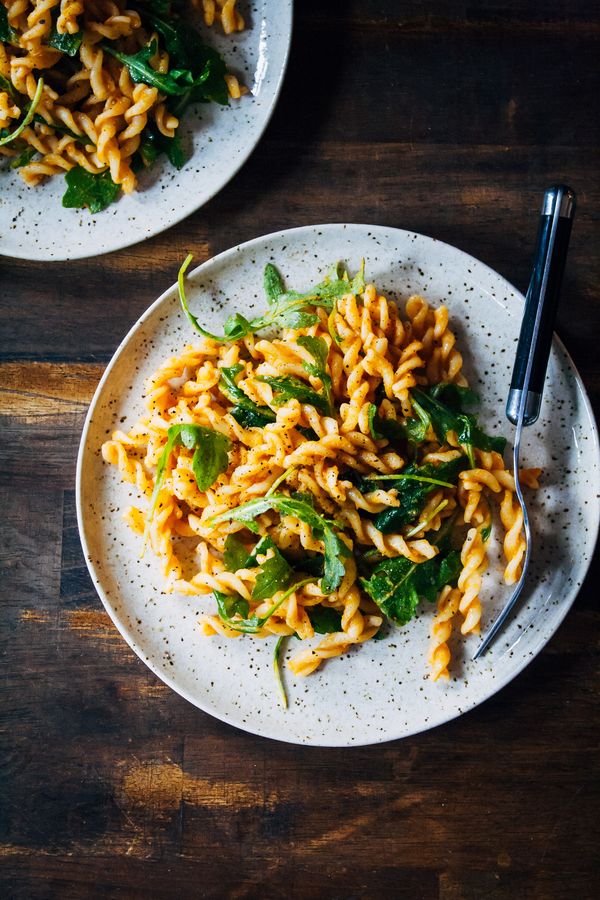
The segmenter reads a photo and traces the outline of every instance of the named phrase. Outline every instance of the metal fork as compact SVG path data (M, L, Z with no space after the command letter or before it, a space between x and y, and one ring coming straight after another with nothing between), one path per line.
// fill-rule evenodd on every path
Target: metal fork
M507 418L516 426L513 454L513 464L516 496L522 509L526 548L520 577L506 605L492 625L474 656L475 661L485 653L505 623L523 590L531 556L532 542L530 522L519 478L519 456L523 428L532 424L538 419L562 279L564 271L572 223L575 211L576 194L563 184L548 189L544 196L530 283L528 289L511 384L506 407Z

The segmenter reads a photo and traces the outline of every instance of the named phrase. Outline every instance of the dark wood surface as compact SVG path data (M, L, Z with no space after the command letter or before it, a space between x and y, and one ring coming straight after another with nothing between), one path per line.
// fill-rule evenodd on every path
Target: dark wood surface
M398 226L439 237L480 258L523 289L526 284L540 197L547 184L563 179L578 191L579 204L557 330L573 356L597 409L600 398L599 187L598 171L600 11L596 0L484 0L475 3L410 0L297 0L293 48L286 82L273 120L251 159L220 195L183 223L140 246L88 261L49 265L0 258L1 350L0 362L2 578L0 691L3 731L0 837L1 895L13 898L433 898L447 900L598 897L598 662L597 559L572 611L549 645L516 681L478 709L435 731L375 748L326 750L288 746L244 734L203 714L170 691L134 655L112 626L89 580L78 539L74 505L75 456L86 407L116 344L141 312L171 283L188 248L201 260L255 235L294 225L344 220Z

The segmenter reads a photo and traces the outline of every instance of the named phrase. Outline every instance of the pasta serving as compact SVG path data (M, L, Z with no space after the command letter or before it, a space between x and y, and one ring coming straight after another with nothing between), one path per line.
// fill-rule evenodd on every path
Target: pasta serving
M116 199L121 190L128 194L136 188L137 172L152 165L161 153L180 169L187 159L178 134L180 118L190 103L214 101L227 105L229 97L239 98L244 90L216 51L203 43L198 33L178 13L191 4L183 0L173 10L171 0L139 0L129 5L123 0L0 0L0 155L6 155L28 185L35 186L46 177L66 173L67 188L62 205L69 207L86 207L96 213ZM199 7L208 26L218 19L227 34L242 30L245 22L236 7L237 0L193 0L191 5Z
M517 581L525 550L521 511L514 495L514 478L503 461L504 438L486 434L466 409L478 400L467 385L445 305L433 310L422 296L409 297L403 319L396 303L365 282L362 268L353 279L338 269L306 294L287 290L275 266L265 267L266 312L250 321L238 313L227 320L223 336L206 332L187 304L184 282L189 256L179 276L181 305L201 338L164 363L147 383L146 413L128 433L116 430L102 448L103 457L145 496L145 507L129 507L124 516L160 558L171 591L209 599L199 618L203 635L278 637L276 655L285 636L320 640L300 647L288 664L295 675L307 676L327 660L381 635L386 620L401 626L413 618L422 598L437 606L431 624L430 674L433 680L449 678L452 632L468 635L478 631L482 614L480 592L496 503L504 532L505 582ZM540 469L523 470L522 483L536 488Z

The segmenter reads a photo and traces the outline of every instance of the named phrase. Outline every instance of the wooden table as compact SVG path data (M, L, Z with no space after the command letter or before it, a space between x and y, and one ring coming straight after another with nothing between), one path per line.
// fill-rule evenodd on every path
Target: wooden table
M86 570L77 534L74 504L75 457L85 410L106 363L135 318L171 283L188 248L201 260L261 233L300 224L331 221L372 222L424 232L459 246L525 288L541 194L548 184L562 179L577 189L580 200L557 328L597 404L600 388L598 116L600 11L596 0L510 0L473 3L411 0L298 0L293 49L283 93L269 129L248 163L219 196L179 226L137 247L87 261L49 265L0 259L2 306L1 392L2 434L2 642L3 776L0 844L5 897L224 898L439 898L443 900L589 898L600 890L594 854L598 846L598 664L597 561L569 617L543 652L515 682L486 704L449 725L398 743L346 751L292 747L244 734L201 713L162 684L127 647L103 610Z

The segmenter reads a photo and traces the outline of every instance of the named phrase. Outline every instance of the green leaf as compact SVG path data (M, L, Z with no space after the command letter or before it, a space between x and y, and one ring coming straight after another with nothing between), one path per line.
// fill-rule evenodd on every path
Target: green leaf
M233 573L241 569L245 568L249 555L248 551L245 546L235 534L229 534L226 539L223 561L227 571Z
M402 526L412 523L419 515L426 501L428 494L438 486L440 482L452 485L457 483L459 473L467 468L469 464L466 457L460 456L448 462L437 464L430 463L422 466L410 465L396 477L387 479L364 479L359 488L364 492L372 490L374 486L385 486L385 490L392 487L396 490L400 506L390 507L374 516L373 523L378 530L385 534L399 532Z
M321 582L321 588L324 593L328 594L333 592L340 585L345 573L345 567L341 559L349 556L349 551L347 546L335 532L329 528L324 528L322 537L324 544L324 573Z
M491 535L492 527L491 521L489 524L481 529L481 538L484 543L489 540Z
M228 595L215 590L212 595L217 603L218 613L221 619L233 629L245 633L257 633L277 610L294 591L307 584L311 583L312 579L304 579L291 585L261 618L255 615L248 616L249 607L246 601L238 595ZM236 614L242 618L235 618Z
M230 401L236 404L230 412L239 424L244 428L255 427L263 427L267 424L276 421L276 414L267 406L257 405L245 393L236 381L237 376L243 371L244 366L238 363L230 367L224 367L220 368L221 377L219 383L219 389Z
M265 267L263 279L264 287L267 301L271 306L285 291L284 283L281 276L274 264L268 263Z
M407 418L405 425L392 418L385 418L378 415L376 404L369 404L369 424L371 435L375 440L386 439L393 443L406 440L413 444L419 444L424 441L429 425L429 421L424 421L419 418Z
M26 165L31 161L38 151L33 147L26 147L18 157L11 159L10 164L10 169L16 169Z
M314 363L303 362L304 369L311 375L320 379L323 387L323 393L328 407L328 411L330 415L333 407L332 388L332 380L327 371L327 364L329 349L327 343L322 337L306 336L300 336L297 340L297 344L306 349L311 355L315 361Z
M338 587L344 575L345 568L340 559L350 557L350 552L347 546L335 533L337 523L322 516L307 501L279 494L272 495L247 502L236 508L220 514L208 521L210 525L225 521L232 520L244 522L249 529L257 529L255 522L256 517L269 510L274 509L284 516L289 515L307 523L315 536L323 541L325 550L324 573L321 583L322 590L326 593L330 593Z
M442 383L426 389L414 389L411 393L429 416L438 440L445 441L448 431L455 431L459 442L469 448L476 447L484 452L495 451L503 454L507 440L501 436L489 436L482 431L473 415L464 412L464 407L472 405L477 399L476 395L468 389L451 384ZM472 449L469 450L470 462L474 464Z
M227 470L228 464L228 451L231 445L230 439L225 435L212 429L199 426L182 426L189 428L194 428L196 432L195 450L192 461L192 467L199 491L204 492L213 484L218 476Z
M305 607L305 610L310 620L315 633L322 634L341 632L342 628L341 622L342 616L340 612L330 607L326 607L320 604L310 607Z
M7 43L11 43L18 44L18 40L17 31L9 25L8 18L8 12L6 7L0 3L0 41Z
M194 89L189 92L193 95L187 98L186 103L214 101L227 106L229 99L225 76L227 72L226 64L218 52L204 43L196 30L190 27L188 23L171 15L167 19L149 12L144 17L161 36L165 47L170 57L171 75L180 83Z
M253 403L236 381L237 376L243 371L244 367L243 363L237 363L229 367L221 367L220 372L219 390L232 402L243 406L246 402Z
M237 615L243 618L247 617L249 612L249 605L247 601L239 595L229 595L215 591L213 595L217 602L218 611L221 618L225 620L230 619Z
M361 578L361 585L386 616L400 625L405 625L415 614L418 603L422 597L434 603L439 591L445 584L454 584L461 570L460 552L451 549L447 554L439 553L431 559L419 564L414 563L404 557L387 559L378 564L369 579Z
M280 590L285 590L288 586L293 575L293 570L276 547L273 547L273 555L262 563L260 571L256 579L252 594L252 600L261 600L273 597L275 593Z
M175 168L180 169L184 166L187 160L187 156L182 146L180 137L177 130L172 138L165 137L154 125L147 125L143 132L138 150L145 167L150 167L163 152Z
M292 308L281 313L278 324L281 327L297 329L310 327L319 321L318 316L305 310L300 310Z
M0 75L0 90L7 92L13 101L17 102L21 97L15 89L11 81L1 74ZM1 11L0 16L1 18ZM1 28L1 22L0 25Z
M71 57L77 56L83 37L83 31L81 29L73 34L67 33L62 34L57 31L56 24L54 24L47 43L52 47Z
M105 52L119 60L127 69L134 83L144 83L152 87L156 87L161 93L168 95L180 95L189 90L189 86L183 86L177 82L171 73L161 73L154 70L150 64L150 60L154 57L157 51L157 41L153 40L148 46L142 47L136 54L127 54L118 50L111 44L105 41L100 45Z
M113 183L109 170L97 175L88 172L80 166L76 166L65 174L67 189L61 202L64 208L81 208L88 207L89 211L94 214L99 212L115 201L121 188Z
M201 326L197 318L191 312L186 298L184 284L185 274L193 257L189 254L179 270L178 285L181 305L193 328L204 336L220 342L234 341L269 327L285 325L296 327L304 327L317 321L316 316L306 310L307 306L320 307L331 309L336 298L348 293L359 293L364 291L364 260L358 274L350 281L345 278L332 280L329 278L309 291L303 294L291 291L282 294L271 305L267 312L250 320L238 313L230 317L225 324L223 336L217 336L209 332Z
M158 461L155 476L155 484L146 521L145 538L146 542L149 525L152 520L171 454L176 446L180 445L195 451L192 460L192 467L199 490L206 491L214 482L218 476L228 468L228 451L231 445L230 439L225 435L210 428L191 424L178 424L170 426L167 432L167 441Z
M261 427L262 428L266 425L272 423L276 417L268 407L256 407L256 409L247 408L244 406L235 406L229 412L243 428ZM259 412L261 409L268 410L268 413Z
M296 399L300 402L312 405L326 416L329 411L329 405L326 398L315 391L305 382L294 376L258 376L257 380L269 384L272 388L275 395L274 402L277 406L282 405L290 399Z

